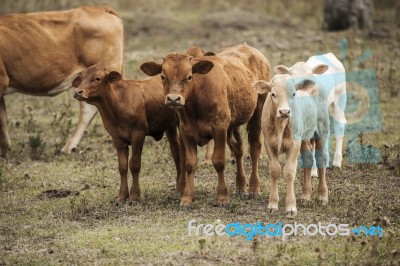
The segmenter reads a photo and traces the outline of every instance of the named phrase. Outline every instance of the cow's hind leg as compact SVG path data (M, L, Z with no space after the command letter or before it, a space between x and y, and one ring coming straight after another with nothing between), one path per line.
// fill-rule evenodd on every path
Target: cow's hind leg
M80 115L78 123L73 133L71 134L63 148L60 150L63 152L69 153L71 152L73 148L77 147L77 146L83 135L86 128L87 128L97 111L97 109L95 106L87 104L86 102L81 101L80 104Z
M325 205L328 203L328 189L326 181L326 169L328 162L328 160L327 141L330 138L326 136L316 139L316 149L315 154L316 162L318 170L319 181L318 190L318 197L322 204Z
M303 185L302 190L302 194L301 199L306 202L309 202L311 199L312 189L311 178L311 174L314 161L314 156L313 151L315 140L310 140L312 141L302 141L300 150L301 152L301 156L304 172Z
M333 120L333 124L335 135L336 143L333 161L332 164L333 166L341 168L342 159L343 159L342 153L343 141L345 130L346 121L345 114L346 100L347 102L346 91L346 87L345 83L341 83L336 89L335 87L335 92L333 104L333 114L332 112Z
M250 148L250 154L252 165L252 170L250 178L249 191L250 198L260 194L261 190L260 189L260 180L258 172L258 162L260 157L261 147L260 135L261 133L261 115L264 98L259 96L257 106L252 116L247 125L248 141Z
M244 172L243 165L243 155L244 153L243 148L243 144L239 129L239 127L234 127L236 128L229 128L228 133L228 144L235 157L237 167L236 184L236 193L240 196L238 197L242 198L247 196L247 179Z
M1 156L5 158L10 147L10 141L8 127L6 108L3 94L5 89L9 86L9 79L6 73L5 68L3 64L0 64L0 98L1 96L0 103L0 148Z
M211 140L207 144L205 148L205 152L204 163L207 165L212 165L212 155L214 148L214 142L215 141Z
M10 147L10 140L9 136L7 119L6 108L5 103L3 95L0 100L0 144L1 156L5 158Z

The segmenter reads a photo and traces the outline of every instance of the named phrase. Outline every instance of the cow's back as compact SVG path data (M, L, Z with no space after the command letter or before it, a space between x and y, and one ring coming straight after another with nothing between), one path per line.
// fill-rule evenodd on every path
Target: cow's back
M121 20L110 7L82 7L66 11L52 12L43 12L7 15L0 17L0 70L5 69L6 74L9 78L9 86L21 92L36 95L56 94L70 86L72 77L85 68L96 63L102 62L107 68L120 71L122 67L123 45L123 29Z
M252 83L260 79L269 80L270 78L270 72L268 60L257 50L245 44L242 44L226 49L216 56L219 58L226 76L227 82L227 92L228 102L232 120L231 125L237 125L245 123L253 113L257 103L258 95L252 87Z

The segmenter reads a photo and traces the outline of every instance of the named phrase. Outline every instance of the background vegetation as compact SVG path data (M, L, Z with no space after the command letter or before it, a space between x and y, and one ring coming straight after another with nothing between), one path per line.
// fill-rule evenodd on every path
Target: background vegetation
M174 168L165 140L158 142L148 139L144 151L141 176L142 199L140 205L116 207L113 203L119 184L116 154L98 116L93 121L76 152L70 155L59 154L60 149L78 117L78 104L69 92L53 98L45 98L17 95L6 96L12 144L9 159L0 161L0 265L29 264L34 265L57 264L233 264L284 265L399 265L400 239L400 174L399 75L400 55L399 6L391 1L375 1L374 28L369 31L322 32L322 1L238 1L185 0L165 1L148 0L126 1L109 0L106 4L115 8L123 19L125 27L125 70L127 78L145 78L138 68L141 63L151 59L160 60L161 56L172 51L183 51L193 44L215 52L224 47L246 42L262 51L274 67L278 64L291 65L317 53L331 51L339 57L339 41L346 37L348 44L345 66L347 71L373 69L377 73L382 121L382 131L362 134L356 140L364 146L372 145L380 150L383 159L380 164L350 164L345 162L342 169L329 169L327 177L330 194L329 206L319 206L315 196L310 206L299 206L299 214L294 220L286 217L282 202L280 212L270 215L266 210L269 189L268 164L266 158L261 159L262 196L254 200L240 200L232 195L230 207L224 208L216 207L216 175L212 166L199 165L196 181L196 200L192 211L179 211L179 196L174 193ZM238 237L196 237L187 235L187 223L194 218L200 223L254 223L258 221L269 223L347 223L354 226L379 224L386 229L384 237L291 237L285 240L274 238L257 238L250 242ZM30 1L14 0L0 2L0 13L67 9L85 4L105 4L105 1ZM235 165L229 164L226 171L230 190L233 194L234 188ZM372 57L359 64L353 64L369 47L373 53ZM301 175L300 170L296 182L296 195L300 195ZM280 188L281 200L285 198L285 181L281 180ZM250 172L250 161L246 160L246 172ZM314 179L313 192L317 189Z

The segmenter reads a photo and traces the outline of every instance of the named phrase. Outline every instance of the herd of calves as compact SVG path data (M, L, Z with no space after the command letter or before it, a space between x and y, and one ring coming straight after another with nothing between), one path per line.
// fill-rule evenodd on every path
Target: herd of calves
M236 194L254 196L260 193L260 180L258 172L258 163L261 148L260 135L262 130L269 163L271 182L268 209L272 211L277 210L279 201L278 179L282 172L278 156L286 153L286 164L283 168L283 174L287 184L286 211L292 215L297 213L294 183L299 155L301 156L304 173L302 200L311 201L311 172L315 162L319 180L318 197L322 204L328 203L328 190L325 173L329 161L328 146L330 126L328 106L332 105L333 110L340 109L338 96L344 93L336 91L330 92L326 86L337 70L344 71L343 66L331 53L310 58L307 63L300 62L289 68L282 66L275 67L276 75L270 79L270 67L268 61L260 51L246 44L241 44L205 56L200 48L193 47L185 53L172 53L164 56L161 64L154 62L143 63L140 67L142 71L151 77L144 80L123 80L119 72L109 71L99 63L90 67L74 78L75 98L96 106L100 112L105 128L111 136L118 155L121 184L117 202L136 201L140 198L139 177L142 150L145 137L151 136L158 141L166 132L177 171L176 190L182 194L180 206L191 206L195 194L194 181L197 164L197 146L203 146L213 139L214 147L211 160L218 176L217 192L219 205L229 204L229 195L224 173L225 165L225 148L227 144L234 155L237 167L236 182ZM248 140L252 165L250 180L246 178L243 167L243 143L240 132L241 125L247 125ZM340 167L342 158L341 151L342 136L337 137L339 145L333 163ZM129 191L127 180L128 164L134 181ZM132 144L132 157L128 158L128 146ZM335 90L344 88L336 86ZM325 63L328 59L331 66Z
M244 43L215 52L204 53L199 47L192 47L184 53L171 53L162 57L162 63L145 62L139 68L151 78L140 80L124 80L119 69L111 69L108 65L97 63L74 75L72 83L75 99L96 107L100 114L105 128L111 136L118 155L119 172L121 179L117 202L138 201L140 197L139 175L141 166L141 158L145 137L150 136L159 141L166 134L176 169L176 191L182 195L180 205L186 207L192 204L195 194L195 176L198 160L196 147L206 145L213 139L214 145L211 161L218 175L217 194L219 205L229 204L229 195L225 175L225 149L227 143L236 161L236 192L240 197L247 196L253 197L260 194L260 179L258 171L262 137L268 157L271 186L268 208L271 212L277 210L279 201L278 179L282 174L287 183L286 210L290 215L295 215L297 211L294 185L299 155L304 169L304 178L301 199L310 202L312 189L311 176L318 176L318 198L322 204L328 204L328 188L326 182L326 169L329 163L330 113L333 119L336 141L333 166L341 167L343 138L346 121L344 115L346 89L344 79L345 68L332 53L310 57L307 62L299 62L290 67L281 65L274 68L275 74L272 78L268 60L260 51ZM240 129L241 125L246 125L252 167L250 178L246 177L243 166L243 143ZM279 161L280 154L286 154L286 164L282 167ZM132 186L128 187L128 168L132 175ZM129 146L133 149L129 158ZM108 15L116 15L108 10Z

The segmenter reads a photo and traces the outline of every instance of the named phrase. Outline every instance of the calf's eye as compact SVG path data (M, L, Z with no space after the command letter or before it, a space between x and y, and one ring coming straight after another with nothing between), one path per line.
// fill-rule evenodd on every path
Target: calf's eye
M164 82L165 78L163 75L162 76L161 74L161 78Z
M192 76L190 76L192 75L188 76L187 80L191 81L192 80Z
M274 97L275 97L275 93L271 93L271 96Z
M100 77L96 77L95 79L97 82L101 81L101 78Z
M297 95L296 94L295 91L292 95L293 96Z

